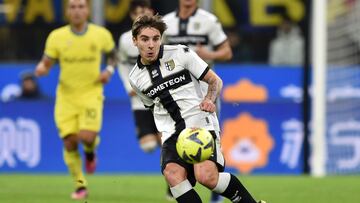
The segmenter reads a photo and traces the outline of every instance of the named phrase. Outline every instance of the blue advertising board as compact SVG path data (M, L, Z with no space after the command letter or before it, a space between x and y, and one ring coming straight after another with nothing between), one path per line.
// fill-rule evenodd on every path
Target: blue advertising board
M15 101L1 104L0 129L0 171L25 172L58 172L67 171L62 159L63 148L53 118L54 101L46 99L37 101ZM98 172L160 172L159 150L151 154L145 154L139 148L135 134L135 129L129 103L125 101L109 101L105 103L104 112L103 128L100 134L101 138L101 143L98 150Z
M233 86L240 82L245 80L251 82L246 84L245 88L254 88L254 89L263 88L266 93L268 101L280 101L284 100L291 101L301 101L302 93L301 85L302 81L302 69L298 67L271 67L267 65L254 65L222 64L215 65L215 70L223 80L225 90L227 86ZM16 85L20 83L20 78L23 73L34 71L36 64L18 64L0 64L0 93L3 93L7 85L12 84ZM48 76L39 78L38 82L42 92L48 97L53 98L55 97L56 89L59 73L59 68L56 64L51 70ZM116 75L111 78L110 83L105 86L105 95L106 99L125 100L127 99L127 95L123 87L121 80ZM243 88L240 92L244 92ZM244 86L240 86L241 89ZM256 97L255 100L250 101L256 101Z
M261 65L217 65L215 69L224 82L222 96L220 121L222 130L222 146L228 167L227 170L232 170L242 173L253 173L258 174L275 173L298 174L302 172L303 161L302 152L302 123L301 100L298 93L301 82L301 68L296 67L278 68ZM57 132L53 117L54 97L58 74L58 68L54 67L49 76L39 79L40 87L47 96L44 100L26 101L15 100L0 103L0 172L65 172L66 168L62 158L62 144ZM135 129L129 101L118 77L114 76L105 89L105 98L103 126L101 133L101 143L98 150L100 172L139 172L156 173L160 172L160 151L158 150L151 154L145 154L139 148L135 134ZM0 68L0 93L10 84L18 84L20 75L23 71L34 69L35 64L2 64Z

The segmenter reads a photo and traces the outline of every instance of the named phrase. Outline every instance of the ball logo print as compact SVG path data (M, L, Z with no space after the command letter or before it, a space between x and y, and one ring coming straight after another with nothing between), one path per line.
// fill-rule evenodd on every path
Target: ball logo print
M180 134L177 141L176 145L177 153L182 159L188 163L192 164L201 162L209 159L213 152L214 148L214 141L212 136L210 132L205 129L201 128L185 128Z

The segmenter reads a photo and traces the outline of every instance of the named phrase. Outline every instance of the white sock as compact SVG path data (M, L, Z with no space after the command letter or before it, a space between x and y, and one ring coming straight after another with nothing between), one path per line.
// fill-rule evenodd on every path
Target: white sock
M187 192L193 188L189 181L187 179L175 186L170 188L172 194L175 199L179 197Z
M219 173L219 177L218 182L214 189L212 190L215 192L219 194L222 194L227 188L230 182L231 176L229 173L227 173L221 172L223 173Z

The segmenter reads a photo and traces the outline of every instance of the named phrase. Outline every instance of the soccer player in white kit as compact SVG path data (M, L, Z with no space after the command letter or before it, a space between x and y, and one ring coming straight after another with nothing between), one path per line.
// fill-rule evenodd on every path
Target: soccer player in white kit
M220 23L215 15L202 9L197 7L197 0L179 0L179 9L165 15L163 18L168 27L164 34L165 39L164 40L166 44L173 45L182 44L188 46L193 50L204 60L211 64L215 61L226 61L232 59L232 51L226 35Z
M232 59L232 51L226 35L221 25L216 16L209 12L197 7L198 0L179 0L179 8L176 10L165 15L163 19L168 27L164 34L165 38L164 40L166 44L174 45L181 44L188 46L198 54L205 61L212 66L215 60L218 61L226 61ZM213 192L211 196L211 203L218 203L222 202L222 197ZM216 112L219 117L220 111L220 99L217 99L216 104L217 107ZM202 82L202 90L205 94L207 91L207 84Z
M219 94L222 87L222 81L195 52L183 45L172 46L168 45L161 45L162 34L166 29L166 25L159 15L153 16L144 15L138 18L133 24L132 31L134 45L138 47L140 54L134 67L129 76L131 85L144 104L152 110L156 125L162 136L161 169L175 199L180 203L201 203L201 199L193 188L196 182L225 197L236 203L257 203L250 194L234 175L224 172L224 158L220 149L220 139L218 125L215 113L215 101ZM189 164L180 158L176 151L176 141L179 134L184 128L204 128L210 131L216 143L213 155L206 161L195 164ZM205 96L201 90L199 80L208 82L208 90Z

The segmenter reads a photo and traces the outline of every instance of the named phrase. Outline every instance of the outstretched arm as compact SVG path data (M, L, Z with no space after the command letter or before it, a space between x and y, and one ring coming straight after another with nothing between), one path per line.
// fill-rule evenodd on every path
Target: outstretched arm
M222 43L214 50L213 51L208 49L204 46L200 45L197 45L196 49L196 53L204 60L209 60L226 61L230 60L232 57L232 50L228 41L229 40L227 40Z
M117 64L119 60L118 57L117 49L114 48L111 52L106 55L107 57L107 65L110 65L115 67Z

